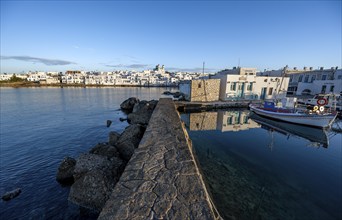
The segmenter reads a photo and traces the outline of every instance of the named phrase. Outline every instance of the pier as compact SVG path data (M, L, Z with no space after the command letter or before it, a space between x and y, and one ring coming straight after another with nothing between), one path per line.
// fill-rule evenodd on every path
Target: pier
M116 219L220 219L219 215L212 203L204 182L194 154L190 139L181 120L175 104L171 99L160 99L152 115L147 128L138 148L135 151L119 181L114 188L111 196L99 216L99 220Z

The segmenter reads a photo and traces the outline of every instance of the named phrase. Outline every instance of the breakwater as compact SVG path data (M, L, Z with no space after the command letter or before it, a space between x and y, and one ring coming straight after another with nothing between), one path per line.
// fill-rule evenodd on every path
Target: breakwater
M149 218L168 219L217 219L219 216L211 202L192 150L191 142L181 121L175 105L171 99L160 99L158 104L153 113L141 142L128 163L119 181L115 186L113 192L99 216L100 220L111 219L145 219Z

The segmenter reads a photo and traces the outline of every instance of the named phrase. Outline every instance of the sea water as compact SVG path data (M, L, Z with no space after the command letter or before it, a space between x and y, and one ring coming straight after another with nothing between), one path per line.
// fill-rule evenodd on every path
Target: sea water
M81 211L68 202L69 187L63 187L56 182L55 177L59 164L65 156L78 157L80 153L86 152L98 143L108 141L108 135L110 131L122 132L127 125L127 122L120 122L119 118L126 118L125 114L119 110L121 102L130 97L137 97L141 100L147 100L158 99L166 88L56 88L48 87L44 88L1 88L0 93L0 195L17 188L22 188L22 194L10 201L0 201L0 219L82 219L89 218L88 214L83 215ZM106 120L113 120L112 125L107 129Z
M219 212L224 219L302 219L314 220L342 219L342 178L342 155L341 151L342 139L342 134L331 131L323 131L319 129L275 123L278 127L267 124L262 121L255 121L249 117L251 113L247 110L231 110L226 111L183 114L182 118L185 123L205 180L212 198ZM318 138L314 137L310 134L315 134Z

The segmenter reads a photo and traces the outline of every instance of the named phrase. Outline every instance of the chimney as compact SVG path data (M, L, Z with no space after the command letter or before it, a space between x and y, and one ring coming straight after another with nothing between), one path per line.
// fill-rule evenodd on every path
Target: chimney
M313 67L310 67L310 70L313 70Z
M320 70L323 71L324 69L324 67L320 67Z
M297 70L297 67L294 67L294 70Z
M307 67L304 67L304 70L307 70Z

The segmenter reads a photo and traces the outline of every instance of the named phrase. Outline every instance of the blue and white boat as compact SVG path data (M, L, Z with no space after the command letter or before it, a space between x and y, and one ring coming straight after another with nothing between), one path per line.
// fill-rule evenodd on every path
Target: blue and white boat
M270 118L276 120L283 121L291 123L298 124L315 127L325 128L330 127L336 118L338 112L332 112L328 111L324 106L317 107L317 109L311 110L303 109L287 108L277 107L273 102L269 101L265 101L263 105L250 104L249 106L251 111L262 116Z

